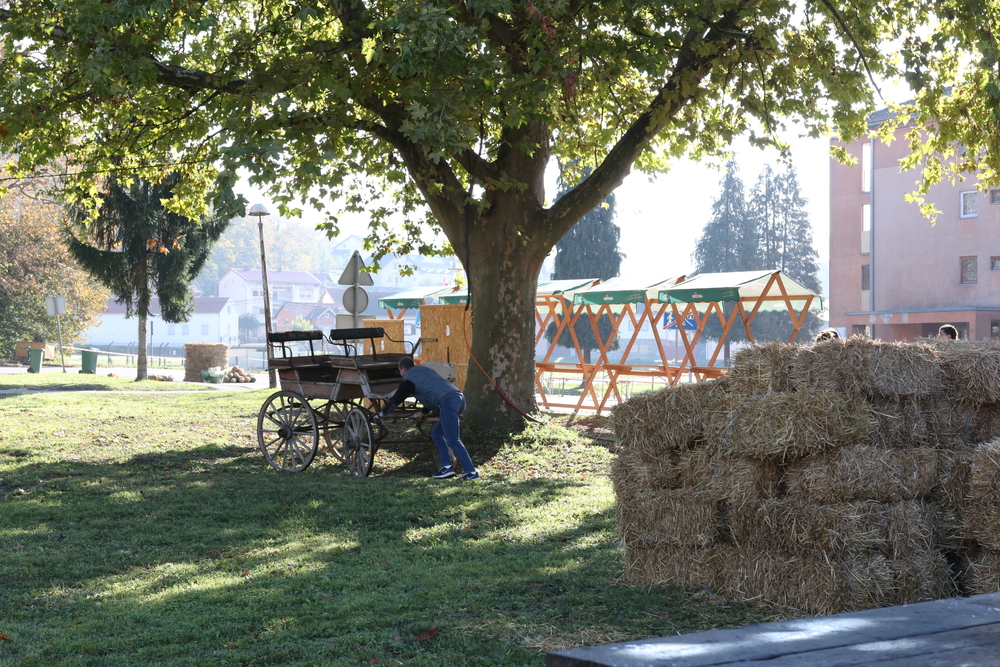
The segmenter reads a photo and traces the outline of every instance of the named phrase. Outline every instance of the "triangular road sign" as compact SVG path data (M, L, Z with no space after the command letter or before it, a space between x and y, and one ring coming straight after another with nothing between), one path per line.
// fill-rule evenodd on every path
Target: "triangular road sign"
M338 284L343 285L358 285L373 286L374 282L370 274L363 271L366 267L359 252L355 250L344 271L338 280Z

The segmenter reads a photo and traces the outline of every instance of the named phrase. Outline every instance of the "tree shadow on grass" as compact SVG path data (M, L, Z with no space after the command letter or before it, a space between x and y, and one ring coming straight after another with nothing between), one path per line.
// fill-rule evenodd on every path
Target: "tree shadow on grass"
M6 594L0 598L0 615L6 619L0 663L27 665L356 664L374 659L390 664L509 665L542 664L541 653L525 644L526 637L584 627L623 627L650 637L680 628L689 598L676 592L654 591L619 585L620 557L608 507L597 507L548 523L537 518L583 488L581 481L553 479L473 484L401 477L357 479L330 467L291 476L261 468L232 467L224 462L234 448L206 447L198 449L203 467L196 471L159 463L191 458L191 450L163 453L164 458L148 464L138 457L127 463L31 463L11 469L4 477L33 483L0 503L0 575ZM674 620L650 623L668 605ZM690 629L700 629L693 614Z

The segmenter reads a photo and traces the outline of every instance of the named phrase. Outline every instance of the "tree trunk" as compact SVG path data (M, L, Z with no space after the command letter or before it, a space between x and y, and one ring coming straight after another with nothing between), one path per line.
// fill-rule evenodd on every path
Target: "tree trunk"
M146 347L147 335L147 314L140 312L138 316L138 339L137 362L137 370L136 381L147 379L147 351Z
M519 234L512 215L510 220L500 222L494 214L488 223L470 225L471 241L467 265L473 315L472 350L465 390L468 401L467 416L480 428L513 431L523 428L523 418L514 407L507 404L480 369L479 364L518 409L530 414L536 410L534 389L535 353L535 299L538 274L548 249L540 242L530 240Z

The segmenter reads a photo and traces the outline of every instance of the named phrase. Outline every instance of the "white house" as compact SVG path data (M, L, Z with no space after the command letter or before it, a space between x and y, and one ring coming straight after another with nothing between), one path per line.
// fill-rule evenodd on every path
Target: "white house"
M238 344L238 324L239 312L231 299L227 297L194 297L194 311L188 323L165 323L159 316L160 310L158 300L154 298L150 306L150 315L147 321L147 342L154 350L165 347L178 348L189 342L224 342L234 345ZM98 325L90 328L83 334L87 346L137 346L138 318L125 318L125 306L110 301Z
M268 282L271 298L272 315L278 311L284 303L303 303L317 305L324 300L323 282L311 273L296 271L268 271ZM229 270L219 279L218 296L230 298L240 314L253 314L263 321L264 309L261 271L257 269L242 269L234 268Z

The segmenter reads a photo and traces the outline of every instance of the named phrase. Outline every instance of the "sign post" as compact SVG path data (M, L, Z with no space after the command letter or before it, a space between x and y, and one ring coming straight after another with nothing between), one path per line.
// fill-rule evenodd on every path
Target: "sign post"
M350 286L345 291L342 299L344 308L350 313L346 315L337 314L337 328L360 328L359 316L368 307L369 299L367 292L361 286L373 286L374 282L370 274L363 271L366 267L359 252L355 250L337 284Z
M66 313L65 296L51 296L46 298L46 311L48 316L57 316L57 327L59 338L61 360L64 374L66 373L65 360L61 330L61 323L60 316Z

